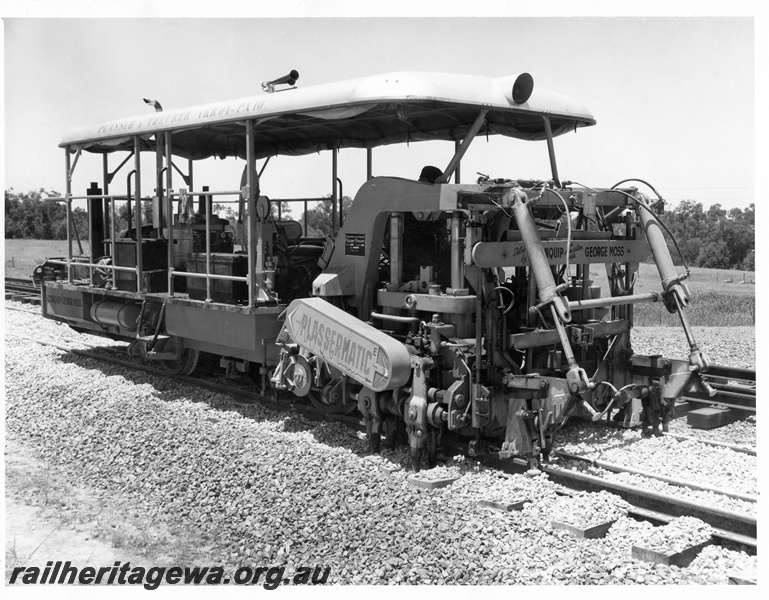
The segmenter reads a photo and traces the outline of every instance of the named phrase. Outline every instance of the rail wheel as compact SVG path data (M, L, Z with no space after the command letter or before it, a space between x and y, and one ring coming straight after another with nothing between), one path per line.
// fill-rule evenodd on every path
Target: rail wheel
M329 383L319 390L314 389L309 392L307 396L313 406L325 414L337 414L347 411L347 404L344 397L342 381L338 380Z
M177 360L161 360L161 368L167 373L173 375L189 375L194 372L199 360L199 351L194 349L186 348L183 353L181 358Z

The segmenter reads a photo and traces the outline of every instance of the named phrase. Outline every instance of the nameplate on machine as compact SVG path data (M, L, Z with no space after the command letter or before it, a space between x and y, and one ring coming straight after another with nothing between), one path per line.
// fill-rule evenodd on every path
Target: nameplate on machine
M365 233L345 233L345 255L350 256L365 256Z
M51 286L46 288L45 299L45 314L49 315L53 315L64 318L72 318L80 320L91 320L86 315L90 313L91 300L91 296L85 294L79 290L73 290Z
M569 264L580 263L639 262L645 260L650 251L645 240L600 240L592 241L580 240L571 242L569 250ZM529 260L524 243L520 241L512 242L481 242L475 245L472 252L472 257L475 265L482 268L505 267L524 267L529 265ZM565 239L541 241L541 244L550 265L566 264L567 243Z

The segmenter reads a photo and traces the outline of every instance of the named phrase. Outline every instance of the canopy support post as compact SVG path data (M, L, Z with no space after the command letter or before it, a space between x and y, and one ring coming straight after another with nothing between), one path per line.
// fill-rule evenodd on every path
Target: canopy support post
M553 138L551 126L549 117L543 116L544 125L547 138L548 151L552 176L557 186L560 188L561 186L560 180L558 174L555 156Z
M456 169L457 169L462 158L466 152L469 146L485 121L488 110L483 108L479 113L467 134L442 175L437 178L435 182L439 184L447 183Z
M173 296L174 290L173 272L174 268L173 256L173 201L172 197L173 183L172 154L171 136L170 132L164 137L165 145L166 175L166 211L167 219L166 223L167 227L168 253L167 257L168 265L168 292L169 296Z
M188 175L184 178L185 182L190 190L191 191L195 191L194 185L193 172L193 160L188 158Z
M454 183L459 185L461 176L461 162L458 162L456 166L454 179ZM455 140L455 155L459 151L461 142L459 140Z
M72 247L72 233L71 194L72 190L71 181L71 161L69 147L64 147L65 155L65 167L66 171L65 190L67 221L67 238L68 246L67 263L68 283L73 284Z
M332 220L331 235L335 236L337 232L338 228L337 194L338 150L337 148L332 148L332 196L331 200L332 204Z
M137 293L144 293L143 278L143 267L142 260L143 256L141 196L141 175L140 152L140 136L134 136L134 151L135 177L135 188L134 192L136 211L136 263L137 285Z
M104 238L106 239L110 232L109 219L111 218L110 205L111 200L105 197L103 200L104 228ZM108 160L109 155L105 152L103 155L103 194L108 197L109 193L109 183L108 179L109 175Z

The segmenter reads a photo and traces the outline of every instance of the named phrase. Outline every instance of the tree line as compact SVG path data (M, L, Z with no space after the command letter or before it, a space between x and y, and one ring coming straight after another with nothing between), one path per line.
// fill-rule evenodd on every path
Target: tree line
M67 225L66 206L63 201L54 199L62 195L53 190L49 191L42 189L18 194L11 189L5 191L5 239L29 239L62 240L67 238ZM73 206L71 227L75 236L82 240L87 240L89 235L88 215L86 209ZM116 217L115 228L118 233L128 228L128 208L126 203L120 203L115 208ZM152 201L142 201L142 223L152 223Z
M683 258L689 266L723 269L755 270L755 206L752 202L747 209L733 208L727 211L718 204L713 204L706 211L701 203L688 200L684 200L662 215L661 219L677 241ZM681 265L682 259L672 242L668 237L668 246L675 263Z
M660 217L679 245L680 255L671 239L666 236L672 257L677 264L682 264L681 254L689 266L724 269L755 270L755 206L752 202L748 208L723 209L718 203L706 209L698 202L685 199ZM67 226L65 205L50 198L59 196L58 192L42 189L18 194L11 189L5 191L5 239L66 239ZM331 231L331 199L326 199L307 211L308 235L312 237L329 235ZM77 206L73 211L73 225L81 239L88 239L87 212ZM125 202L117 206L116 231L127 229L127 210ZM296 218L299 222L304 222L304 215L293 217L290 205L283 203L281 207L281 219ZM215 204L214 211L232 221L236 220L232 209ZM143 223L151 223L151 202L144 202L142 219ZM345 196L343 200L343 214L347 212L352 200Z

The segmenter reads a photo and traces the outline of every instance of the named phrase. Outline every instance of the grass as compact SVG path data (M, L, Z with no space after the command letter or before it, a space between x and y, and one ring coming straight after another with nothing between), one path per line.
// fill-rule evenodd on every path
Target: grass
M691 304L686 311L692 326L755 326L755 278L755 272L692 267L690 278L684 281L690 292ZM680 326L680 320L677 314L669 314L661 303L637 304L634 309L634 326ZM660 278L655 265L641 262L633 293L645 293L662 290ZM591 276L595 285L600 285L602 295L608 294L608 282L603 265L591 265ZM676 269L681 274L686 273L681 266Z
M739 296L755 296L755 272L750 271L715 269L708 269L696 267L690 267L691 274L689 279L683 281L689 289L692 296L713 292ZM640 263L634 293L643 293L653 291L661 291L661 280L655 265L647 263ZM601 265L591 265L591 277L596 285L601 286L603 295L608 290L608 286L605 268ZM684 267L677 267L677 271L680 275L685 273ZM742 284L743 280L750 283Z
M29 278L35 266L42 263L49 258L67 256L67 240L6 239L4 244L5 254L5 277ZM73 241L73 254L79 254L79 249L77 243ZM82 246L85 253L89 251L87 241L82 241Z
M692 326L723 326L727 327L736 326L755 326L755 297L747 294L722 293L710 291L699 294L693 294L692 301L687 310L687 315ZM634 309L634 325L639 326L680 326L680 320L677 314L671 314L660 304L637 304Z

